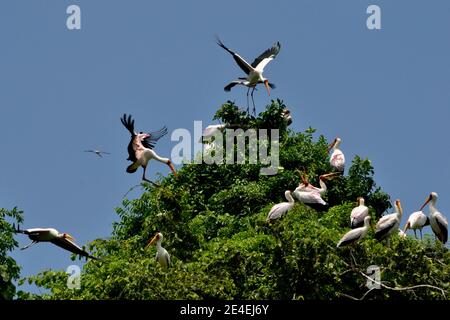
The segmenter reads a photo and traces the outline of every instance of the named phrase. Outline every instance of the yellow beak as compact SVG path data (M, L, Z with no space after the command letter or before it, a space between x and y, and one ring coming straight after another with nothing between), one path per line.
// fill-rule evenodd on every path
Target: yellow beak
M146 247L147 248L155 243L157 239L157 235L155 235L148 243Z
M264 84L267 90L269 97L270 95L270 88L268 82L268 80L266 80L265 79Z

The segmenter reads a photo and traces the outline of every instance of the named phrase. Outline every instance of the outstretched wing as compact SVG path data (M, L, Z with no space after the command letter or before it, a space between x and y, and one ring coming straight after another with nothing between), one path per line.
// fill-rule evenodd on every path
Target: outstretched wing
M217 36L216 35L217 43L217 44L231 54L238 65L247 75L253 70L252 66L247 63L240 55L234 52L225 46Z
M121 119L122 124L123 124L128 131L129 131L132 136L135 136L136 134L134 130L134 119L132 119L131 115L128 115L128 118L126 114L125 113Z
M92 256L76 244L70 240L65 238L57 238L57 239L50 241L54 244L64 249L76 254L89 258L97 260L99 259L93 256Z
M153 149L157 141L162 137L168 133L167 127L165 125L164 127L157 131L148 133L150 135L142 141L142 145L146 148Z
M276 57L280 50L281 46L279 42L277 42L270 48L263 52L260 56L255 59L251 65L252 67L258 71L262 72L267 64Z
M246 85L250 83L246 80L236 80L231 82L224 87L224 91L228 92L231 91L232 88L237 85Z
M129 155L127 159L128 160L135 162L137 160L133 146L133 141L136 135L136 133L134 130L134 119L131 118L131 114L127 116L125 113L121 119L121 122L130 133L131 135L131 139L128 145L127 150Z

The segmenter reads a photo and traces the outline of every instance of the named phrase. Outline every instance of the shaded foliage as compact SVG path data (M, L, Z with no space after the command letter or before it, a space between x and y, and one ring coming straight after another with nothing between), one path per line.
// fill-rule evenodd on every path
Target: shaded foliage
M8 253L17 247L18 243L13 239L14 231L13 226L7 220L11 220L16 223L21 223L23 220L23 212L14 207L11 211L0 207L0 300L9 300L13 298L15 294L15 287L12 280L18 280L20 273L20 269L15 260L8 256Z

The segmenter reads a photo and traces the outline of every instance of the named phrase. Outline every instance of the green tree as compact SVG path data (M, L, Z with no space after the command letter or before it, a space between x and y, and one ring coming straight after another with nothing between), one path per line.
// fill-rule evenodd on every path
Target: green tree
M352 160L347 174L328 183L328 190L324 197L330 205L319 208L297 203L288 214L271 224L266 223L266 216L272 205L283 201L284 190L293 190L300 182L298 169L304 169L312 183L317 184L319 175L331 171L327 150L328 140L323 136L316 136L314 128L310 128L304 132L292 132L280 118L281 112L286 107L281 100L272 102L258 117L248 116L231 102L223 105L214 117L229 125L241 124L246 128L272 128L275 124L280 131L280 163L283 169L273 176L259 175L260 165L223 165L185 164L177 175L159 179L160 188L144 184L144 191L138 199L125 199L117 212L121 220L115 224L111 239L94 241L89 245L103 261L90 261L84 266L80 290L71 290L66 287L67 275L62 271L45 271L27 280L48 289L50 294L36 295L20 292L19 297L25 299L325 299L365 298L370 299L446 299L450 296L450 255L448 249L429 237L422 241L393 237L390 247L374 240L372 231L352 250L345 248L336 249L336 245L342 235L349 230L349 216L358 196L366 197L373 220L390 208L390 199L373 180L374 170L369 160L357 156ZM173 266L164 270L154 261L155 247L146 248L147 242L159 230L165 235L163 245L171 254ZM382 289L367 291L365 272L369 265L378 265L381 270Z
M11 211L0 207L0 300L11 300L15 295L15 288L13 281L18 279L20 275L20 268L15 261L7 254L19 245L13 238L14 232L14 228L6 219L10 219L17 223L21 223L23 220L23 212L14 207Z

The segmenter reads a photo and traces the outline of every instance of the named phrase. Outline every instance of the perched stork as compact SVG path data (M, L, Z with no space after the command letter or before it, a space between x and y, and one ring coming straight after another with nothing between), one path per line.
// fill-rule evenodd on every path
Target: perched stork
M353 245L360 240L365 237L370 227L370 222L371 218L370 216L366 216L363 221L363 226L351 230L345 234L337 244L337 248L342 247L342 246Z
M274 220L279 218L293 208L294 204L294 200L292 196L292 191L288 190L286 191L285 192L285 197L288 201L289 202L284 202L274 205L269 212L267 218L266 222L271 222Z
M414 230L415 237L417 240L417 237L416 230L419 229L420 235L421 240L422 238L422 228L430 224L429 218L421 211L417 211L412 213L409 217L403 231L405 234L407 230L410 229Z
M102 154L106 154L108 155L111 153L102 151L95 149L93 150L85 150L85 152L95 153L97 156L102 157L103 157Z
M352 229L360 227L364 224L364 220L369 214L369 210L367 206L365 206L365 201L363 197L358 197L357 200L357 204L358 206L352 209L350 217L351 227Z
M162 267L167 268L165 267L170 267L171 262L170 260L170 256L166 249L165 249L161 246L162 240L163 242L163 237L162 233L158 232L157 233L149 242L146 247L148 247L152 245L156 242L156 247L157 251L156 256L156 260Z
M236 85L242 85L248 87L247 94L247 113L249 110L249 94L251 95L253 106L253 112L256 113L256 109L253 98L253 94L258 84L264 84L270 97L270 88L274 89L275 85L271 83L262 75L265 67L268 63L276 57L280 50L281 46L279 42L276 43L270 48L265 51L250 64L246 61L238 54L226 47L217 36L217 44L231 54L239 67L245 72L247 76L231 82L223 89L228 92Z
M120 121L131 134L131 140L128 146L128 152L129 156L127 160L134 162L126 168L126 172L131 173L136 172L139 167L143 166L143 173L142 180L156 184L146 178L145 174L148 163L152 158L160 162L167 164L175 176L176 172L170 159L158 156L153 149L157 141L162 137L167 134L167 128L165 127L155 132L146 133L142 132L138 133L134 131L134 120L132 120L131 115L127 116L125 113Z
M341 143L341 139L338 137L336 138L335 138L333 142L329 145L328 152L333 151L330 157L330 165L338 171L343 172L345 168L345 157L343 153L339 148L339 147Z
M438 196L436 192L432 192L429 196L425 203L424 203L420 209L420 212L429 202L429 221L432 229L437 238L444 244L448 241L448 222L446 218L442 213L437 210L435 206L437 201Z
M329 180L336 177L341 174L338 172L336 173L332 173L321 175L319 178L320 189L310 184L306 177L302 176L302 183L295 189L293 193L294 197L298 199L301 202L307 204L315 204L328 205L322 198L323 193L327 190L327 187L324 180Z
M282 111L282 116L285 121L287 126L290 126L292 123L292 117L289 109L285 108Z
M201 139L200 143L201 142L203 142L203 139L206 138L210 138L214 136L219 133L221 134L225 130L226 126L225 124L216 124L214 125L210 125L206 127L203 131Z
M395 204L396 212L386 215L380 218L376 225L375 232L375 238L379 241L383 241L381 240L387 239L388 246L390 246L390 238L394 232L398 232L400 223L402 216L403 212L400 200L396 199Z
M91 255L84 250L75 243L73 238L70 234L66 233L59 233L56 229L52 228L35 228L22 230L19 226L14 232L19 233L26 234L32 241L32 242L20 250L24 250L39 242L50 242L66 250L84 257L93 259L97 260L99 259Z

